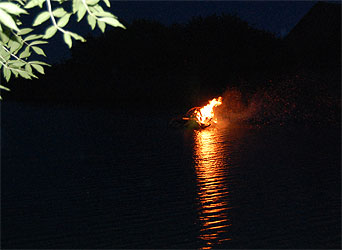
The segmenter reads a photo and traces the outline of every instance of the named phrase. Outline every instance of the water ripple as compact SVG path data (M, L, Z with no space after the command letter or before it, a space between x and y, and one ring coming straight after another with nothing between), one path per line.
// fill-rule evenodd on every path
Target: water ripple
M194 140L195 142L193 155L197 177L198 199L198 211L201 228L198 238L203 242L201 249L210 249L220 244L224 241L231 240L229 236L229 228L231 224L228 212L230 208L229 199L228 176L230 165L228 159L230 159L229 154L229 149L230 145L226 143L221 143L224 137L224 130L212 129L208 129L209 130L196 131L194 135Z

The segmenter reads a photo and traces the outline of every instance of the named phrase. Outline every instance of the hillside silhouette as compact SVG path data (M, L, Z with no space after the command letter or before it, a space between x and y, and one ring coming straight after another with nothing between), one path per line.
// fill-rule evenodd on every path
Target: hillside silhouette
M284 40L289 51L292 56L290 63L299 68L311 68L317 70L331 68L339 69L341 66L341 4L336 4L323 2L319 2L311 8L311 9L291 31Z
M258 91L262 90L283 88L282 83L289 81L296 82L297 92L307 96L308 100L321 95L334 100L332 106L339 106L341 53L341 21L340 4L317 3L309 12L284 39L277 38L274 34L256 29L237 17L224 14L205 17L195 17L186 24L166 26L155 21L145 20L138 20L126 25L127 30L113 29L98 37L87 37L87 43L75 43L71 51L72 58L47 70L45 75L38 80L31 81L16 79L10 85L12 92L2 93L5 99L41 103L65 103L74 104L78 103L116 105L127 107L148 107L152 108L187 107L200 104L215 95L220 95L228 88L237 88L247 98ZM299 102L306 102L304 98L297 97Z

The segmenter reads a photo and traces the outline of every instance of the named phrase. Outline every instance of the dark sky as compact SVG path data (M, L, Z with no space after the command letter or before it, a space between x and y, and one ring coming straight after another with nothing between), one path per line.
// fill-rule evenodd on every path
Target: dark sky
M174 23L185 23L195 16L206 16L214 14L220 15L222 13L231 14L235 14L242 19L257 28L269 31L281 37L285 36L308 11L317 1L221 1L111 1L111 11L122 20L129 22L135 19L150 19L158 21L166 25ZM68 58L69 53L66 45L62 43L61 38L57 38L46 47L46 52L50 55L49 62L55 62L64 58ZM83 20L80 24L72 25L70 28L84 35L91 31L87 23ZM56 45L60 48L56 54Z
M140 18L153 19L161 22L167 25L174 23L185 23L194 16L206 16L214 14L220 15L222 13L235 14L252 25L258 28L270 31L280 36L286 35L291 29L307 12L316 2L316 1L230 1L142 1L138 2L134 1L128 1L124 2L118 1L112 1L112 12L121 18L130 22L136 18Z

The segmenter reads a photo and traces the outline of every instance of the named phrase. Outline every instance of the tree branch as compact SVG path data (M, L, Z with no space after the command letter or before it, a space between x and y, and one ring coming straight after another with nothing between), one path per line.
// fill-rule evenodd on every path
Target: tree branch
M18 60L24 62L26 65L27 62L18 57L14 54L9 51L4 45L1 45L3 49L7 52L13 57Z
M63 33L69 33L69 32L63 29L57 25L55 18L53 15L52 11L51 2L50 0L46 0L48 12L50 13L50 18L53 24L57 29L58 30Z

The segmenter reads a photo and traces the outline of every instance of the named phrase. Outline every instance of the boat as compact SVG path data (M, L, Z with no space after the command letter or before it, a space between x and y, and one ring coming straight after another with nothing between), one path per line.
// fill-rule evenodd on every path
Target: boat
M214 116L214 108L222 104L222 97L218 97L218 99L214 98L208 102L210 103L203 107L194 107L189 110L188 111L184 116L177 117L172 119L169 124L171 127L178 128L184 128L196 130L204 129L208 127L213 123L214 123L218 122Z
M197 118L196 113L199 109L200 111L200 107L193 107L195 108L191 108L184 116L174 118L170 121L169 125L174 128L183 128L197 130L204 129L210 126L211 126L211 118L208 122L204 123L200 122Z

